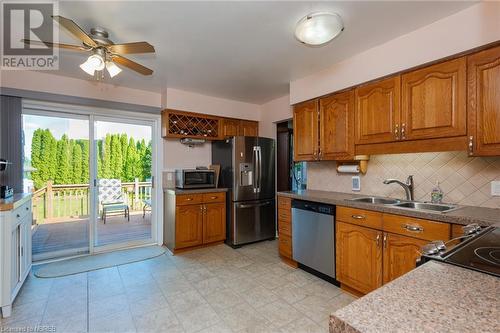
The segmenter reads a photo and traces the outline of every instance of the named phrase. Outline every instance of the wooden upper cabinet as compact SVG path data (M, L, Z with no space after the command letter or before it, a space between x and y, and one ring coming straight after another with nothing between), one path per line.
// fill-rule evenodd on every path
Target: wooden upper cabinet
M468 57L468 98L469 141L472 136L472 145L469 154L476 156L485 156L500 155L500 47L496 47L472 55Z
M341 222L336 222L336 277L338 281L363 293L367 293L374 290L382 285L382 232L368 228Z
M400 101L401 97L400 93L401 79L400 75L379 81L356 88L355 95L355 109L356 121L355 128L356 144L368 144L388 142L394 141L399 139L400 114Z
M354 92L351 90L346 92L336 94L320 99L319 104L319 129L320 135L319 159L324 160L348 160L354 158Z
M294 105L293 116L294 140L294 161L308 161L317 160L318 148L318 100L313 100Z
M240 120L239 123L238 131L238 135L243 136L258 136L258 122L254 121Z
M224 137L228 137L237 136L238 134L239 120L236 119L224 118L222 124L223 122L223 133Z
M402 76L402 103L401 138L409 140L461 136L466 136L466 58L462 57L454 60L444 62L407 73Z
M384 245L383 254L383 283L385 284L410 271L416 267L416 261L420 256L421 247L429 243L426 241L404 236L397 235L385 232L383 241Z

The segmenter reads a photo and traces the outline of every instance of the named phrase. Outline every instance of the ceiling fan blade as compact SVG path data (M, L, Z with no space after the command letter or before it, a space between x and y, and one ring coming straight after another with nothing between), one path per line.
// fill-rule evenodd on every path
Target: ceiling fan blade
M74 36L80 40L87 45L94 47L98 46L98 45L90 36L86 34L84 30L79 27L75 22L67 18L60 16L52 16L52 18L56 21L69 32Z
M143 75L152 75L153 72L154 71L133 61L119 55L112 55L112 60L117 63L121 65L137 72Z
M127 54L150 53L154 53L155 51L154 46L146 42L131 42L133 43L115 44L107 46L107 48L110 52L120 54Z
M55 48L55 47L59 48L72 50L79 51L89 51L92 49L90 48L86 48L82 46L66 44L58 43L47 42L43 41L43 42L31 40L23 39L21 41L29 45L36 45L45 46L51 48Z

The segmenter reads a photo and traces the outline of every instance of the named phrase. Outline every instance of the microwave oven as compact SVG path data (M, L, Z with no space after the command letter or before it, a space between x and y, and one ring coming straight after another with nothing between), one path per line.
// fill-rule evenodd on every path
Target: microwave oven
M215 170L209 170L205 169L201 170L195 169L180 169L175 171L176 185L177 188L187 189L208 188L216 188L216 175Z

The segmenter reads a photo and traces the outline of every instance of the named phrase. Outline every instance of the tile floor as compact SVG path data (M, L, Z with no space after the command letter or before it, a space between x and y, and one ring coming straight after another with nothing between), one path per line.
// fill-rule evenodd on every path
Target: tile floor
M225 245L202 249L175 256L168 254L141 262L55 279L41 279L30 276L16 299L12 316L1 320L1 327L16 328L41 325L56 332L265 332L328 332L328 314L354 301L352 297L344 293L340 289L301 270L291 268L281 263L277 253L277 241L254 244L235 250Z

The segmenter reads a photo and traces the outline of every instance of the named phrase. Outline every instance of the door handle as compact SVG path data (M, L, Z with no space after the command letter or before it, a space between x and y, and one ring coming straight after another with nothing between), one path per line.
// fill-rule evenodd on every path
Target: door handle
M250 208L266 206L271 204L271 202L269 201L267 202L255 204L241 204L237 206L240 208Z

